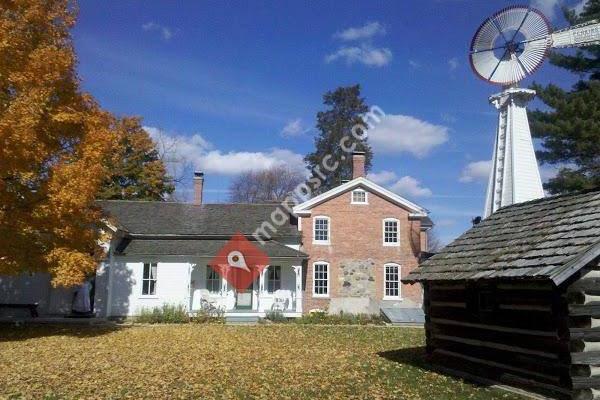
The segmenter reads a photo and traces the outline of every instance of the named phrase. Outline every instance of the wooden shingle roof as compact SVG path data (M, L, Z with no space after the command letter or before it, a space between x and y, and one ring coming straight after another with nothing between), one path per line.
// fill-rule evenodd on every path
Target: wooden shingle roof
M197 205L184 203L148 201L102 200L97 202L110 220L116 224L118 228L132 235L179 236L185 235L194 236L230 236L238 232L248 235L253 234L263 223L272 221L271 214L277 210L280 205L276 203L266 204L207 204ZM295 225L288 222L276 227L277 230L271 234L273 238L300 238L300 233Z
M438 280L470 280L504 278L551 279L558 285L587 264L600 256L600 191L596 190L546 198L513 205L499 210L479 224L470 229L440 252L423 263L403 280L407 282Z

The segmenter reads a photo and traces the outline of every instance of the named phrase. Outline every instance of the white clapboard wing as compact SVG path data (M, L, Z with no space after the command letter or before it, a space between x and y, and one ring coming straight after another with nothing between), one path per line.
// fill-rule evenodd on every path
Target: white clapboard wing
M574 47L578 47L594 45L600 45L600 22L596 20L578 25L552 33L552 47L557 48Z

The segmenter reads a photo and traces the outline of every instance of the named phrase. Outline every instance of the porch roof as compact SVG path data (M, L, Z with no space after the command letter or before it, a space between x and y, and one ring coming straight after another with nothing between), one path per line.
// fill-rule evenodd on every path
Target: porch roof
M222 239L140 239L134 238L119 249L119 255L132 256L163 255L209 257L215 256L220 249L228 243L228 240ZM251 242L272 258L292 258L301 259L308 258L308 255L285 245L279 242L270 240L272 241L266 241L264 245L257 241Z

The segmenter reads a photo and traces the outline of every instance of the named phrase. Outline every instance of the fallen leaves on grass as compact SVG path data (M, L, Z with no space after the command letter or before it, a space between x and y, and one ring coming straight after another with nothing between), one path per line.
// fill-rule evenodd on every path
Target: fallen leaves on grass
M0 398L104 398L119 399L152 398L184 399L197 398L241 399L252 398L277 399L310 399L314 398L351 399L452 399L461 398L484 399L518 399L513 395L474 386L427 370L423 361L423 329L276 325L266 326L164 325L160 326L141 326L117 329L85 327L62 328L48 327L0 328Z

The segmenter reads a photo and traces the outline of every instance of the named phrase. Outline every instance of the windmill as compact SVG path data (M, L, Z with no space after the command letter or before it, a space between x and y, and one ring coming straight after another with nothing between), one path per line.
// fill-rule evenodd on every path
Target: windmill
M498 122L491 170L487 190L484 217L488 216L501 207L542 197L544 193L533 145L525 106L535 95L535 91L518 87L518 82L530 75L541 66L550 49L588 46L600 44L600 22L592 21L553 32L547 19L539 10L525 6L511 6L501 10L483 22L473 37L470 50L470 63L475 74L485 81L504 87L501 93L492 95L488 100L499 111Z

